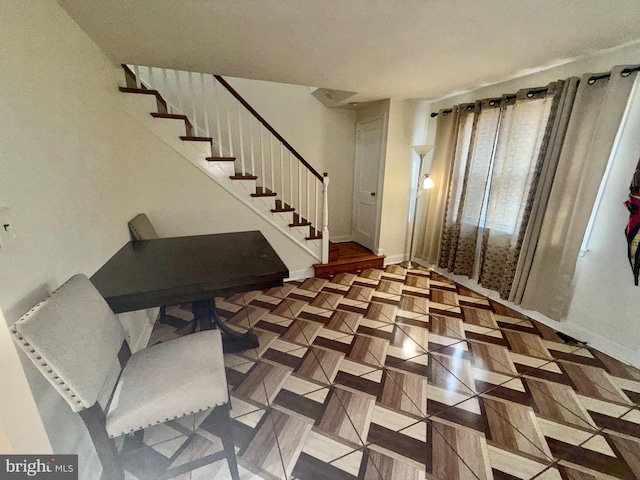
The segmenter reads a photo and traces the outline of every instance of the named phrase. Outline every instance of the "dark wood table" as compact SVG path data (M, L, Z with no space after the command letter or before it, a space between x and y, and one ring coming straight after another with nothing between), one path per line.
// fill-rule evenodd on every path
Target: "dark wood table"
M257 347L257 337L251 333L240 334L223 324L215 312L215 296L225 296L240 292L281 286L290 273L271 246L259 231L242 232L167 238L128 242L90 278L92 282L105 299L115 313L192 302L194 314L194 329L197 324L202 328L212 328L212 320L222 331L225 352L243 350Z

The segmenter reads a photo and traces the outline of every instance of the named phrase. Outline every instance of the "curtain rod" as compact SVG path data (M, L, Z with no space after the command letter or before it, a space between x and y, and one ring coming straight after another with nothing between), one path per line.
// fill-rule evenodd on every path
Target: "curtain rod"
M547 86L542 88L534 89L529 90L526 95L529 98L533 97L536 94L543 93L548 91ZM515 94L507 94L499 98L504 98L505 102L509 102L512 99L516 98L518 96ZM446 115L453 112L453 109L448 109L443 111L443 114ZM498 99L496 96L496 100L491 99L490 104L492 107ZM438 116L438 112L434 112L430 114L431 118ZM473 109L473 105L468 105L467 108L469 111Z
M589 85L593 84L597 81L603 79L607 79L611 77L611 72L605 72L607 73L598 74L591 76L588 80ZM628 77L631 73L640 71L640 65L623 69L620 73L621 77ZM537 93L541 93L549 90L546 88L542 88L540 89L533 89L527 92L527 96L531 97ZM509 94L504 96L507 101L512 98L516 98L516 94ZM434 118L438 116L438 112L432 112L430 115L431 118ZM448 109L443 111L444 116L445 114L452 113L453 109Z

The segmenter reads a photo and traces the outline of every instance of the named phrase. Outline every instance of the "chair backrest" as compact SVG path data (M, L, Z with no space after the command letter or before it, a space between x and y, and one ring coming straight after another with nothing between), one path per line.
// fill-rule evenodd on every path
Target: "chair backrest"
M98 399L107 381L112 379L114 370L118 363L117 357L126 335L120 323L106 302L85 275L78 274L72 277L46 299L38 304L9 328L16 342L26 353L36 366L67 402L75 412L91 407Z
M150 221L147 216L143 212L132 219L128 224L130 231L132 235L135 240L144 240L155 239L159 238L158 234Z

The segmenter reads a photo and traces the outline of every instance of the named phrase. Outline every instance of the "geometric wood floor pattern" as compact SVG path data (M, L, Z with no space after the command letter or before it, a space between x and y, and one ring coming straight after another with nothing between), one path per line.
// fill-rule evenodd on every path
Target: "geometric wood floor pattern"
M428 270L410 270L392 264L384 270L366 270L359 274L338 274L330 280L314 278L288 283L282 287L217 299L218 314L238 331L250 329L259 336L260 348L225 356L227 379L231 393L233 432L242 479L354 480L483 479L554 479L575 480L640 478L640 372L586 346L565 344L552 329ZM222 449L216 427L205 412L145 430L144 446L126 455L127 478L229 479L226 461L211 462L210 455ZM164 323L156 322L151 344L190 333L191 315L188 308L169 308Z

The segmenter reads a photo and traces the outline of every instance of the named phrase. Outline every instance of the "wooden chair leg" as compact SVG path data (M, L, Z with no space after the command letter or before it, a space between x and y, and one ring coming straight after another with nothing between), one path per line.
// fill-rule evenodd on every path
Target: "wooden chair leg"
M88 430L103 468L101 480L124 480L124 470L114 440L108 436L105 425L106 421L105 415L97 402L91 407L81 411L79 413Z
M228 465L231 475L232 480L240 480L238 469L234 443L233 441L231 420L230 415L230 403L216 407L214 410L216 417L221 427L220 430L220 435L221 439L227 459Z
M132 434L128 434L124 437L124 441L121 450L121 456L139 449L144 447L144 430L138 430Z

